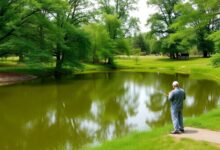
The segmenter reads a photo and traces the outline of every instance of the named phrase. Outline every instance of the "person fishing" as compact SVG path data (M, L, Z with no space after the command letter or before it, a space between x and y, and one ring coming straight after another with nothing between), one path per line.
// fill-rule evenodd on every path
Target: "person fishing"
M172 134L177 134L184 133L183 117L182 114L183 106L183 102L185 98L185 94L184 90L180 88L179 83L176 81L172 82L173 90L169 93L168 98L171 103L171 116L174 129L171 133Z

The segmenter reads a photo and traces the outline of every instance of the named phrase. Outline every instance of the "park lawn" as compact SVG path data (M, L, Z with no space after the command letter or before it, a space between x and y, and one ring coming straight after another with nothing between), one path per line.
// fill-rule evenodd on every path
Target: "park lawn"
M138 60L135 58L129 57L116 59L115 62L116 63L118 68L125 69L130 69L143 71L156 72L173 73L177 73L192 74L193 77L195 77L199 78L205 76L209 76L209 78L214 77L215 79L220 81L220 68L216 68L212 67L211 62L211 58L203 58L197 57L191 58L188 60L172 60L166 57L160 56L147 56L145 57L139 57Z
M118 71L139 72L156 72L167 73L171 74L176 73L191 74L191 77L196 78L207 78L215 80L219 82L220 82L220 68L216 68L212 67L211 62L211 58L207 58L195 57L191 58L188 60L171 60L167 57L159 56L141 56L137 58L138 57L129 57L123 56L125 57L117 57L115 60L115 64L114 68L116 68L115 70L105 66L105 65L84 64L84 68L83 72L82 70L76 73L91 73L95 72L112 71Z

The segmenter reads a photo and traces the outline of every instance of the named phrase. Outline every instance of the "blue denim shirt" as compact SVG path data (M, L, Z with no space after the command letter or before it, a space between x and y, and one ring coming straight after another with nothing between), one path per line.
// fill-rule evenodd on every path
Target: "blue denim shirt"
M183 106L183 101L185 98L185 93L183 89L179 88L176 88L170 92L168 98L171 102L171 108L174 110L182 110Z

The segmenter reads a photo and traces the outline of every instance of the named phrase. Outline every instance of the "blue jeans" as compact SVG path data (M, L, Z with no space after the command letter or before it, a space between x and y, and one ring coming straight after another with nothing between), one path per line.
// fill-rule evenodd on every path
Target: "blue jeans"
M172 109L171 107L171 116L174 128L174 130L177 130L184 129L183 123L182 110Z

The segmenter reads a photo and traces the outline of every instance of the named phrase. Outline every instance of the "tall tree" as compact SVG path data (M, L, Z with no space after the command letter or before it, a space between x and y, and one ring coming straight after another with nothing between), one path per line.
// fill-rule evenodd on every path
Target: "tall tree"
M8 0L4 0L0 1L0 52L1 56L9 55L14 54L19 54L22 59L22 54L24 50L24 45L29 46L25 42L18 38L16 38L17 34L16 32L24 27L24 24L31 20L30 19L30 18L40 12L40 8L38 2L24 0L16 1L18 0L13 0L9 1ZM22 48L21 53L18 51L19 47ZM17 47L16 48L15 43L17 43Z
M94 63L98 63L102 60L105 60L110 57L111 54L112 56L112 41L106 29L103 25L97 24L89 24L83 27L86 32L90 34L89 35L91 40L91 52L90 56L92 57L92 62Z
M32 0L34 1L23 0L19 1L15 0L10 1L2 0L0 7L0 51L4 51L6 49L13 53L18 52L20 57L22 58L26 57L26 60L33 62L39 62L41 63L51 61L55 58L55 74L59 75L64 65L79 66L81 60L86 56L90 43L88 35L79 28L81 24L88 21L89 17L87 14L89 10L88 10L87 6L89 1L85 0L60 0L52 1L48 0L42 1Z
M124 43L126 43L126 41L121 40L127 36L131 36L138 28L138 19L130 16L130 11L134 10L137 3L137 0L99 0L98 2L100 9L100 13L102 17L104 13L104 15L103 20L111 39L115 42L116 47L115 51L112 56L108 58L108 62L109 64L113 64L113 57L114 53L117 53L117 46L120 50L122 47L119 48L119 43L123 43L124 45L123 47L125 51L127 51L128 45Z
M182 0L149 0L148 3L149 4L156 7L158 10L158 12L154 14L149 18L148 23L149 24L151 28L151 32L159 38L161 39L164 51L170 53L170 57L172 58L176 58L177 57L179 41L175 41L174 43L169 43L167 40L170 34L177 32L174 29L170 28L173 22L178 18L180 14L174 9L175 5L179 3Z
M181 15L172 26L179 31L176 34L172 35L175 38L186 38L197 39L193 41L196 43L198 49L203 52L203 57L207 57L214 49L214 45L213 41L208 38L210 34L211 34L217 30L219 30L219 19L218 15L219 11L219 4L217 0L209 1L196 0L192 0L185 3L181 3L174 8L181 13Z
M120 20L121 23L120 28L123 33L123 36L128 35L128 36L132 34L131 30L138 31L139 31L138 25L139 21L138 18L132 17L129 13L135 9L136 9L136 5L138 1L139 0L99 0L98 2L100 6L100 12L101 16L103 13L105 14L117 16L115 17L119 20Z
M54 11L52 15L53 15L53 25L56 29L57 32L55 34L54 44L55 46L53 50L53 53L56 59L55 74L55 75L59 76L62 69L63 65L77 66L81 63L78 62L83 59L86 55L89 47L90 45L89 37L84 32L77 28L81 23L85 22L86 15L86 11L83 11L83 8L86 9L88 3L85 3L88 1L70 0L65 2L61 0L62 5L57 6L58 9Z
M145 52L147 54L151 53L150 52L150 51L147 41L146 41L144 36L141 34L140 34L136 37L134 37L134 47L136 48L140 48L141 50L141 52Z

